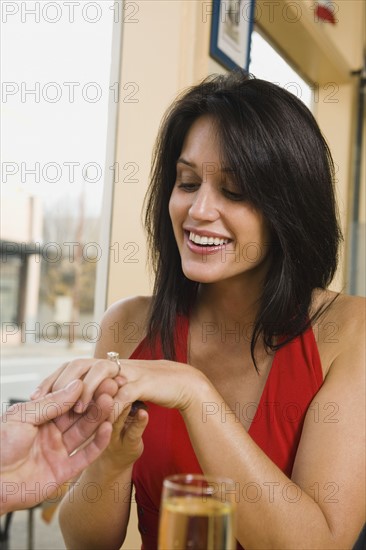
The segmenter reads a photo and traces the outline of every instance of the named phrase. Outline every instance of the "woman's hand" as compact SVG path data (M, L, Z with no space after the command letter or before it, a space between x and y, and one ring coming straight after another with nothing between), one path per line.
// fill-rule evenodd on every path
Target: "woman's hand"
M122 409L136 400L150 401L165 407L183 410L187 409L199 388L208 382L207 378L198 370L190 365L164 360L139 360L119 359L120 367L114 362L104 359L78 359L63 365L52 375L45 379L31 396L34 399L64 387L72 380L79 378L83 380L84 387L78 402L74 408L76 412L83 412L94 397L98 397L102 393L107 393L113 397Z
M123 407L137 400L148 401L164 407L177 409L181 411L188 409L193 399L200 394L200 389L209 383L208 379L197 369L189 365L165 360L130 360L120 359L120 373L116 379L120 387L114 399Z
M117 394L119 386L115 378L119 373L119 366L114 362L105 359L86 358L88 359L77 359L64 364L52 374L43 380L30 397L33 400L44 396L51 391L56 391L65 387L71 381L77 379L83 380L83 390L77 403L74 408L75 412L81 413L85 411L88 405L92 400L93 395L99 387L98 395L105 393L113 397Z
M142 436L148 422L148 412L140 408L133 417L129 416L132 403L137 400L148 401L169 408L175 408L182 411L188 409L195 396L200 396L202 387L209 382L202 373L190 365L164 360L139 360L119 359L119 366L114 362L102 359L78 359L62 365L55 373L44 380L40 385L37 392L32 395L33 399L64 387L71 380L78 378L83 380L83 390L74 409L78 414L86 410L89 404L107 394L115 400L109 419L113 424L113 431L110 443L98 462L107 464L110 472L120 471L132 465L141 456L143 449Z
M116 420L115 418L118 413L118 406L114 408L112 422L114 419L113 429L110 444L101 456L101 460L108 463L108 468L110 472L116 471L120 472L133 464L141 455L143 451L143 445L142 436L148 422L148 411L139 408L134 416L129 416L131 406L126 406Z
M103 464L107 461L110 472L118 471L132 465L141 455L143 451L143 445L142 436L148 422L148 411L139 408L134 416L129 416L132 403L138 400L146 401L170 408L175 408L182 411L188 408L195 395L199 396L202 385L208 382L205 376L195 368L185 364L163 360L134 360L120 359L120 374L116 378L120 387L114 398L114 410L110 420L114 423L111 443L101 457ZM102 390L102 384L95 392L93 398L98 399ZM89 399L91 395L86 394L85 401Z

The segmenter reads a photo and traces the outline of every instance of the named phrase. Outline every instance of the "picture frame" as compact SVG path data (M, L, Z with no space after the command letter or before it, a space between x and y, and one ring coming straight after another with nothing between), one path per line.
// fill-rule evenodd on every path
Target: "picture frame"
M212 17L210 47L210 56L227 69L231 70L239 67L247 71L249 70L250 58L251 37L254 23L255 0L212 0Z

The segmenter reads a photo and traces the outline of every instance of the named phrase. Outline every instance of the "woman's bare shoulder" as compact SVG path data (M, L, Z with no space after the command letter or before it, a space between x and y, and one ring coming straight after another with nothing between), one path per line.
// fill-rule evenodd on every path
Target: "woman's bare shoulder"
M134 296L119 300L111 305L106 311L104 317L113 322L123 320L128 320L132 322L140 322L146 318L151 304L152 298L151 296Z
M108 308L103 317L101 324L101 338L96 348L96 355L100 357L105 357L108 351L118 351L121 357L125 358L129 357L140 342L142 341L146 334L148 317L152 299L152 296L135 296L122 299L114 303Z
M319 322L324 323L326 319L328 322L333 321L339 324L339 328L343 330L349 330L359 323L365 321L366 303L366 298L359 296L353 296L328 290L317 290L313 296L313 302L312 306L313 312L324 309L324 313L319 318Z
M365 335L366 299L358 296L352 296L327 290L318 290L313 297L312 313L319 311L324 310L313 325L313 329L316 337L323 366L325 370L324 374L327 374L328 369L338 357L358 349L365 354Z

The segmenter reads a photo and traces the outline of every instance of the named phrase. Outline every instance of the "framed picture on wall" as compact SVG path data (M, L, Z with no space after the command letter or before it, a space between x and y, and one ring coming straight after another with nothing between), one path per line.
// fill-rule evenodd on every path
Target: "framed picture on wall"
M210 55L223 66L228 69L233 69L239 67L246 70L249 69L251 36L253 28L254 16L255 0L212 0L212 19L210 49Z

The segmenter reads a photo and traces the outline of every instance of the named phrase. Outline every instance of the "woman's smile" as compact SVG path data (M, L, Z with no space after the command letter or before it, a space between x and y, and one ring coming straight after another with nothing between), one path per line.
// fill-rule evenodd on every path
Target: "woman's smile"
M201 255L202 256L207 255L216 254L225 249L228 243L229 243L233 240L222 237L214 236L209 232L204 232L192 231L184 230L184 234L185 242L187 247L192 253Z

